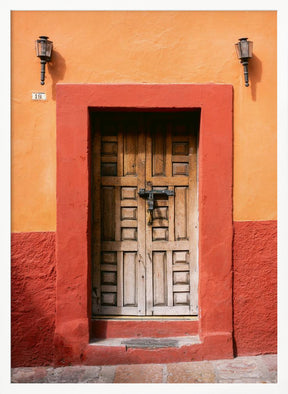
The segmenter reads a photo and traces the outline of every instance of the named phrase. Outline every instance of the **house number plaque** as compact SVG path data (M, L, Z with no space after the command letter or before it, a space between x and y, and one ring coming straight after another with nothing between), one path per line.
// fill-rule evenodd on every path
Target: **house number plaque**
M45 101L47 99L46 94L47 93L39 92L32 92L32 100L41 101Z

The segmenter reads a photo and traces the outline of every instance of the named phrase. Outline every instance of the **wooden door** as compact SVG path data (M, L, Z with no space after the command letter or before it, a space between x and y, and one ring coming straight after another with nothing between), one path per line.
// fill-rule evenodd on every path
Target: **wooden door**
M192 113L138 113L104 112L91 115L92 133L92 254L93 276L93 315L152 316L197 315L197 289L198 279L197 246L198 221L197 208L197 134L199 122L198 112ZM140 189L151 190L172 190L175 196L155 195L151 225L149 216L147 201L138 194Z

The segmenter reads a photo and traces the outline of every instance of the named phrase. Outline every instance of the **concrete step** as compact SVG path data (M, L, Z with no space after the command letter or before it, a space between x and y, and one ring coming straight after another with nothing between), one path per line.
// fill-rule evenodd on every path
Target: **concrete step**
M163 348L179 348L183 346L188 346L201 343L199 336L187 336L183 337L176 337L154 338L147 337L141 338L117 338L97 339L93 339L90 344L94 346L110 346L130 348L144 348L148 349Z

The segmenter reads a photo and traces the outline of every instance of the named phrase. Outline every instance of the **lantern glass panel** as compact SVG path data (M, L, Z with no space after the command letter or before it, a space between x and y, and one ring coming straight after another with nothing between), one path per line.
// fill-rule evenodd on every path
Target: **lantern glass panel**
M241 58L248 58L249 52L249 46L247 41L245 40L241 40L240 43Z
M252 57L253 47L253 42L252 41L248 41L248 47L249 45L248 53L248 57L251 58Z
M40 40L36 40L35 43L35 48L37 57L40 57L41 51L41 49Z
M45 60L49 61L51 57L53 45L53 43L52 41L48 41L47 38L44 38L44 40L41 36L40 39L36 40L35 45L37 57L43 58Z
M52 51L53 43L54 42L48 41L46 43L46 55L47 59L50 59Z
M46 55L46 48L47 46L45 41L41 40L37 40L36 43L36 52L38 57L45 57Z
M240 60L241 58L241 56L240 43L236 43L235 45L236 53L237 51L237 56Z
M252 57L253 43L252 41L247 41L247 39L242 39L237 43L236 42L235 46L238 58L241 59L250 58Z
M47 43L45 41L41 41L40 46L40 55L42 56L46 56L46 51Z

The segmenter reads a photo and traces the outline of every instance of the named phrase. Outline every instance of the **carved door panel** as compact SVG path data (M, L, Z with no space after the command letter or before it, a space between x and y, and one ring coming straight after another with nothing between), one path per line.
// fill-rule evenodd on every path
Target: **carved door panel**
M197 146L196 136L197 125L192 114L176 113L114 113L108 112L92 115L92 229L93 301L93 315L147 315L164 315L168 316L197 314L197 283L198 279L197 256ZM149 211L148 201L139 195L140 189L159 191L170 190L173 195L153 194L154 209Z

